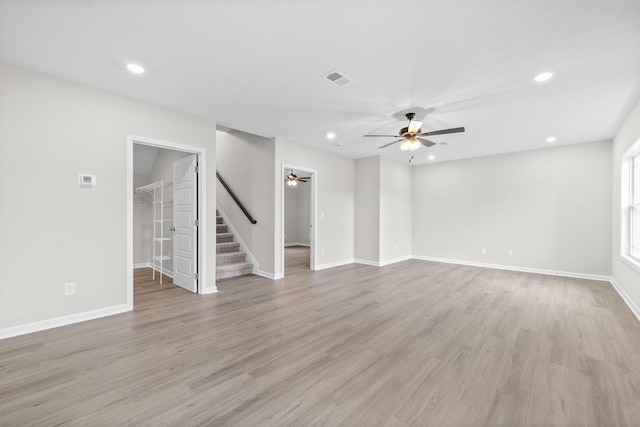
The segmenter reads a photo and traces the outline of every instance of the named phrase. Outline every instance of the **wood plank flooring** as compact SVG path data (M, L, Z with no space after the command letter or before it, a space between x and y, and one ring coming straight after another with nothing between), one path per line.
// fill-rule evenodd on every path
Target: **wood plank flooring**
M355 264L317 272L308 271L308 249L287 248L286 279L276 281L250 276L219 282L219 294L199 297L174 286L151 281L149 271L137 269L133 312L0 341L0 426L368 426L640 426L640 325L608 283L411 260L380 268Z

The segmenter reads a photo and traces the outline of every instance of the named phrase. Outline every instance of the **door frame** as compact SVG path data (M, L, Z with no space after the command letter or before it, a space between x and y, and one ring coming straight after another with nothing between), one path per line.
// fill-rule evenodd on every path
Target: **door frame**
M311 227L310 240L310 270L315 272L317 264L317 199L317 189L318 171L307 167L282 163L281 170L281 224L281 268L282 276L285 277L285 256L284 252L285 246L285 240L284 236L285 232L285 198L287 170L295 170L311 176L310 185L311 183L310 194L310 223Z
M128 134L126 144L126 276L126 303L129 310L133 310L133 178L133 145L138 144L184 152L197 155L199 170L197 199L199 224L197 233L198 237L198 263L199 267L198 294L205 294L217 292L216 288L207 287L207 268L206 264L207 254L207 248L205 236L207 236L206 195L207 188L206 163L206 149L201 147L193 146Z

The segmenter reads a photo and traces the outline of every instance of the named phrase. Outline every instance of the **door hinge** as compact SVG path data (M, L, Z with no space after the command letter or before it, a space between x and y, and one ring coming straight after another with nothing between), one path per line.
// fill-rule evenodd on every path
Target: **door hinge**
M198 174L199 172L199 167L197 164L194 168L195 173Z
M195 226L199 226L199 221L197 218L195 221Z
M194 280L199 280L199 273L195 273L194 278L196 279Z

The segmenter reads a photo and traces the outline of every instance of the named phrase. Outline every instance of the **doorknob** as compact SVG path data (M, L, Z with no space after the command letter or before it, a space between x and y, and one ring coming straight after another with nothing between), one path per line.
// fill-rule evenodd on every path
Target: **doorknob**
M176 230L174 226L171 226L170 229L170 231L175 232L175 230Z

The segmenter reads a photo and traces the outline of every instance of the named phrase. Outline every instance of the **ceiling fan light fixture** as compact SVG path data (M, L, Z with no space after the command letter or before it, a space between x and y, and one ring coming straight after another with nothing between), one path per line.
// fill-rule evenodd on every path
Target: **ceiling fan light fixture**
M401 143L400 148L403 151L414 151L420 148L421 144L418 140L414 139L406 139Z
M295 180L288 180L287 183L287 185L291 187L295 187L297 185L297 181Z

